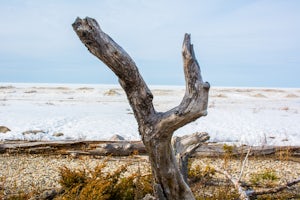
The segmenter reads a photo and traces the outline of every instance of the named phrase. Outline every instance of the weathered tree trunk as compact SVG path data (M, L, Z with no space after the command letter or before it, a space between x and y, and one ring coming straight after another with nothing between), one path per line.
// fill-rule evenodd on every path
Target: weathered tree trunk
M77 18L73 24L73 28L81 40L92 54L93 54L102 61L118 76L120 84L125 91L130 104L133 110L143 142L149 155L154 181L155 196L159 199L177 200L188 199L194 199L193 194L181 175L171 144L171 139L174 131L202 116L207 115L207 111L209 84L202 81L200 69L195 57L193 47L190 42L190 34L185 34L182 53L183 57L186 83L186 93L180 105L166 112L162 113L155 110L152 102L153 96L140 74L136 65L129 55L105 33L100 28L97 22L93 19L88 17L84 19Z

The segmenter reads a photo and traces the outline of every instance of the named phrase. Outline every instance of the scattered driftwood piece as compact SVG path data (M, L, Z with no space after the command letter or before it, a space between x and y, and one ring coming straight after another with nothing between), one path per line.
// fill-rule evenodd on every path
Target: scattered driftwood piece
M141 141L77 141L63 140L61 141L0 141L0 153L26 153L30 152L30 149L39 148L44 148L44 152L40 151L40 153L47 154L69 154L68 151L83 151L82 155L97 155L101 156L110 155L121 155L114 149L111 153L107 148L104 155L102 151L96 151L98 147L99 150L101 144L121 144L125 142L132 144L132 151L135 151L142 155L146 155L146 151L145 147ZM289 153L289 156L296 158L300 157L300 146L284 146L280 147L270 146L266 146L264 147L251 147L251 151L248 156L261 156L272 155L281 153ZM222 144L210 143L203 143L195 152L191 157L221 157L225 155L225 152ZM247 154L249 146L244 146L240 147L233 147L232 155L238 156ZM132 155L131 150L127 155ZM47 151L50 147L52 151ZM118 150L123 152L122 148ZM32 152L39 153L36 151L31 151ZM116 154L112 153L115 152L116 151Z
M61 146L67 148L70 146L79 144L84 143L89 143L89 141L33 141L35 142L27 141L11 141L7 142L3 142L2 145L0 142L0 146L1 148L10 149L15 149L20 148L18 149L24 148L28 148L44 146L60 147Z
M251 151L251 147L249 147L248 151L242 163L242 164L239 177L238 180L238 182L240 182L243 174L244 173L244 169L246 164L248 160L249 155Z
M249 197L246 192L241 185L241 184L238 179L237 179L233 177L225 170L223 170L215 166L214 167L215 171L226 176L227 179L230 180L238 192L240 196L240 199L243 200L249 200Z
M90 156L91 154L92 153L88 151L76 150L68 150L64 152L64 154L69 155L74 158L78 158L78 157L83 155L86 156Z
M34 141L3 141L5 142L0 142L0 153L33 153L54 154L65 154L66 149L67 150L74 150L87 149L88 151L88 147L93 146L94 146L95 142L96 144L105 143L105 141Z
M228 180L230 180L234 187L237 191L239 195L239 199L244 200L249 200L249 197L247 193L241 185L239 178L237 179L235 178L229 173L224 169L222 169L218 167L213 165L214 171L225 176ZM200 162L204 165L204 164L201 160ZM249 158L248 157L247 155L245 159Z
M229 180L230 180L233 185L237 191L239 195L239 199L243 200L247 200L255 198L260 195L277 193L286 189L300 182L300 177L291 181L286 183L286 184L272 188L255 190L250 189L247 190L243 188L241 180L246 161L248 160L248 156L250 155L251 149L253 147L249 147L247 153L245 157L242 165L240 174L238 178L233 177L226 169L222 169L216 166L212 166L217 173L222 174ZM202 162L201 160L202 164L205 164Z
M132 143L124 141L125 142L111 143L107 143L99 144L96 148L95 150L91 150L90 153L94 155L105 155L122 156L126 156L131 155L135 153L140 154L146 154L146 150L145 147L142 142L138 143Z
M277 193L289 188L290 187L299 183L300 183L300 177L298 178L286 183L286 184L272 188L256 190L246 191L247 195L252 198L254 198L258 196L258 195L271 194Z
M279 153L287 153L292 156L300 156L300 147L298 146L252 146L251 149L251 153L250 151L249 156L260 156L273 155ZM205 157L218 157L223 156L228 153L224 148L224 144L212 143L205 143L199 148L197 150L194 155L194 156ZM230 154L233 156L246 155L250 146L249 146L243 145L245 146L232 146L232 151Z
M33 154L37 154L47 152L51 154L51 152L55 151L55 148L54 148L50 146L47 146L43 147L39 147L31 148L27 149L27 153Z
M241 183L239 179L237 179L230 175L226 170L218 168L219 167L214 166L215 171L226 176L227 179L230 180L238 192L240 196L240 199L245 200L253 199L254 198L256 199L257 196L267 194L272 194L277 193L289 188L290 187L299 183L300 183L300 177L289 182L283 185L272 188L263 189L255 190L246 190L243 188Z

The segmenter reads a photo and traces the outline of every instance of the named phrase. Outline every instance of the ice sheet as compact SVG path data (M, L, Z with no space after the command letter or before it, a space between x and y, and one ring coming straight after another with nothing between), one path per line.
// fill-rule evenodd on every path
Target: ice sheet
M129 140L140 140L137 124L124 92L119 86L113 85L33 84L0 83L0 126L7 126L12 131L5 133L0 133L0 140L75 140L108 140L113 134L118 134ZM199 119L192 123L187 125L176 131L175 135L191 134L198 131L204 131L209 133L211 142L221 142L252 145L300 145L300 89L276 88L232 88L212 87L210 93L208 115ZM166 111L178 105L184 94L184 87L176 86L150 86L154 96L154 104L157 111ZM40 130L40 133L22 134L31 130ZM52 136L56 133L64 133L60 137Z

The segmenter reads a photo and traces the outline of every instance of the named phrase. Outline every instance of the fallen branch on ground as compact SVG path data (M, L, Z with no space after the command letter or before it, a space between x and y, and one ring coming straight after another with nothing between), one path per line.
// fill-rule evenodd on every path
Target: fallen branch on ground
M300 177L298 178L286 183L286 184L272 188L258 190L254 191L256 190L246 191L246 192L249 197L255 197L259 195L270 194L274 194L282 191L289 188L290 187L299 183L300 181Z
M300 177L291 181L286 183L286 184L272 188L263 189L257 190L246 190L242 187L241 178L243 174L244 168L249 155L250 155L251 148L249 148L242 165L240 174L237 180L236 178L235 178L229 173L224 169L221 169L215 166L213 166L213 167L217 173L222 174L229 180L230 180L239 194L240 195L240 199L245 200L249 200L250 198L254 198L260 195L270 194L274 194L282 191L289 188L290 187L299 183L300 181ZM202 161L200 162L203 164L204 164Z

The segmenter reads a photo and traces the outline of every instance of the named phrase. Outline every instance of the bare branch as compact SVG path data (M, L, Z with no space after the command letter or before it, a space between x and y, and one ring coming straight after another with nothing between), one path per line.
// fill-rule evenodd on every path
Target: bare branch
M259 195L270 194L278 193L279 192L289 188L290 187L299 183L300 183L300 177L289 182L283 185L277 187L265 189L255 190L245 190L242 186L240 182L240 176L239 179L234 178L231 174L226 171L226 170L218 168L217 166L213 166L213 167L217 173L219 173L225 175L228 180L230 180L239 194L240 195L240 199L244 200L248 200ZM249 154L250 150L249 148L247 155ZM204 165L204 164L201 160L200 162Z
M248 195L241 185L238 179L235 178L230 175L226 170L222 170L219 168L214 166L215 171L226 176L228 180L230 180L238 192L240 196L240 199L245 200L249 200L249 196Z
M118 45L115 41L102 31L99 25L96 20L91 18L87 17L84 19L77 18L75 22L72 24L73 28L82 42L88 49L89 51L107 65L118 77L124 81L129 83L134 82L138 79L141 79L140 74L139 76L138 70L134 62L124 49Z
M300 183L300 177L298 178L293 180L283 185L277 187L265 189L257 190L258 191L253 190L251 191L247 191L248 196L253 197L260 195L268 194L272 194L277 193L284 190L289 188L290 187L299 183Z
M208 133L204 132L197 132L190 135L185 135L181 137L173 137L172 141L172 145L175 152L175 154L180 154L180 156L184 156L186 155L191 156L196 150L199 147L205 142L209 139L209 137Z
M183 43L182 52L184 67L185 76L186 84L186 90L185 95L180 105L165 113L164 114L161 121L166 130L173 131L193 121L202 116L207 116L208 95L210 86L208 82L203 82L201 75L200 67L196 59L194 52L193 46L191 43L189 34L185 34ZM172 127L167 126L171 123Z
M139 125L145 121L149 121L153 120L155 112L152 101L153 97L152 93L149 89L141 76L135 63L132 59L123 48L119 46L116 42L105 33L101 29L96 20L88 17L84 19L77 18L75 22L72 25L74 30L82 42L88 49L90 52L106 64L117 76L121 85L124 89L127 94L128 99L133 109L134 113Z
M249 148L246 155L244 160L243 161L240 173L238 180L239 181L240 181L243 174L244 168L246 163L248 159L249 153L250 155L251 147L249 147Z

